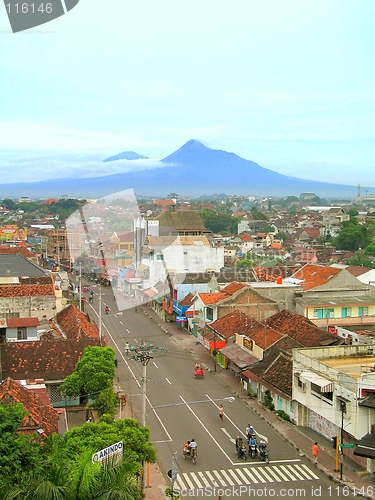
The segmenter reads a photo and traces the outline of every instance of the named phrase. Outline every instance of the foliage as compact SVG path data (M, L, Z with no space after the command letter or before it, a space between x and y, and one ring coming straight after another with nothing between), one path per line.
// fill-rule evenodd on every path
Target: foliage
M65 451L68 457L73 457L82 454L85 450L89 450L93 453L99 450L107 447L119 441L123 441L123 448L124 458L129 462L135 462L140 463L144 460L153 463L156 459L156 453L154 447L149 441L150 432L148 427L143 427L136 421L132 419L117 420L113 423L101 422L97 424L91 423L87 423L80 427L75 428L67 432L63 435L54 435L53 438L55 444Z
M350 217L355 217L359 215L359 211L353 208L350 208L347 212Z
M40 471L41 467L42 451L36 435L30 435L20 434L15 431L21 426L24 418L27 414L21 403L9 404L0 405L0 479L3 483L10 484L14 481L14 477L20 474L26 474L32 470Z
M248 396L251 398L255 398L257 395L257 393L251 389L248 389Z
M266 390L264 394L264 405L273 412L275 409L272 396L270 390Z
M165 493L165 495L166 497L171 499L172 500L178 500L180 497L180 495L178 491L171 488L166 488Z
M0 487L0 499L5 500L140 500L144 498L139 486L137 477L139 470L139 465L125 461L114 467L97 463L92 463L90 450L70 458L65 455L64 451L55 446L45 463L45 471L41 474L19 475L20 482L6 491Z
M16 203L15 201L11 199L5 198L4 200L3 198L1 205L4 207L9 210L15 210L18 208Z
M338 249L346 250L351 251L355 251L360 248L364 248L368 246L372 241L371 232L371 224L361 225L356 218L352 218L348 221L343 221L342 228L338 236L334 239L334 243Z
M364 251L365 255L371 256L375 256L375 242L372 242L366 247Z
M231 212L227 211L223 211L217 212L214 210L205 209L199 212L200 215L206 228L210 230L214 233L221 233L230 234L237 233L238 224L240 221L240 217L233 216Z
M115 353L114 349L108 346L104 347L94 346L85 347L82 358L76 364L75 370L71 375L67 376L61 387L62 393L71 397L86 395L96 398L98 394L108 388L108 381L113 381L115 374Z
M285 241L290 238L287 233L283 231L279 231L275 236L276 239L283 239L281 240Z
M256 207L254 205L250 210L254 220L263 220L268 221L268 217L261 211Z
M291 421L290 417L287 413L282 410L278 410L276 413L284 420L289 422Z
M345 264L350 265L373 268L375 267L374 263L369 259L365 257L366 253L366 251L358 250L355 255L354 257L350 258L345 261ZM367 250L368 246L366 249Z
M107 382L107 387L96 396L94 405L93 406L97 409L102 421L113 422L115 417L115 412L116 406L118 399L114 391L113 386L113 378L111 381L110 378ZM104 420L104 414L106 418Z

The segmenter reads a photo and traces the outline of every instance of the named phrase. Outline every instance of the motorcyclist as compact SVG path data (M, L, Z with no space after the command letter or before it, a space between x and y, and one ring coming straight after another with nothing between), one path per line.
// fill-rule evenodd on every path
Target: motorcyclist
M191 451L190 444L191 442L190 441L186 441L183 446L183 447L185 454L190 455L190 449Z
M252 451L253 446L254 447L254 451L256 455L257 453L257 442L255 434L253 434L250 436L249 445L249 453L253 452Z
M237 455L237 458L240 458L242 449L243 447L243 440L241 436L237 436L235 443Z
M249 441L251 436L254 434L255 434L255 430L251 424L247 424L249 425L246 427L246 431L245 431L248 442Z
M261 439L259 443L259 455L260 457L264 457L267 449L267 444L265 440Z
M107 306L105 306L105 312L108 316L109 312L109 307Z
M190 455L193 456L197 454L197 444L194 439L194 437L190 442Z

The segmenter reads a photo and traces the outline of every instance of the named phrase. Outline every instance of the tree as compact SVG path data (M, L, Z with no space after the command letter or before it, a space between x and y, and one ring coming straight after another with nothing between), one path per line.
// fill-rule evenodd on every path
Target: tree
M94 346L85 347L82 358L77 362L75 370L71 375L67 376L61 388L61 392L66 395L73 397L82 396L88 396L93 399L96 399L99 393L108 389L108 381L113 381L115 374L115 352L113 348L108 346L104 347Z
M9 210L15 210L17 209L17 205L15 201L14 200L5 198L2 202L2 206Z
M23 420L27 413L21 403L9 403L0 405L0 484L8 486L14 484L17 476L25 474L25 475L34 470L38 473L42 470L42 465L43 449L41 448L36 435L27 435L16 432L22 424Z
M279 231L275 236L276 239L283 239L281 240L285 241L290 238L289 237L287 233L283 231Z
M355 251L360 248L364 248L368 246L372 241L371 232L371 225L361 225L356 218L352 218L348 221L343 221L342 228L338 236L334 239L334 243L338 249L346 250L351 251Z
M126 461L140 464L142 461L155 462L156 458L156 452L149 440L150 432L148 427L142 427L136 420L130 419L121 419L112 423L100 422L96 424L92 423L87 423L82 426L73 429L67 432L63 435L53 435L54 444L63 450L70 457L82 454L85 450L89 450L92 454L117 442L123 441L123 454Z
M256 207L254 205L251 209L251 213L253 217L254 220L263 220L268 221L268 217Z

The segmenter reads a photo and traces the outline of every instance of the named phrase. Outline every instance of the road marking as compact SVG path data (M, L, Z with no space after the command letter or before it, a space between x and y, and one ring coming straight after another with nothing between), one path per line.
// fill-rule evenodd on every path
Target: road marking
M230 440L234 445L235 443L235 439L231 437L231 436L228 431L224 428L221 428L221 429L224 433Z
M225 478L227 482L228 482L230 486L234 486L235 484L232 480L227 473L227 471L223 470L220 471Z
M308 468L306 464L301 464L301 467L305 469L306 471L307 469L308 474L309 474L315 479L319 479L319 477L312 471Z
M165 377L166 380L171 386L172 384L167 377Z
M244 468L244 472L249 476L252 482L256 484L256 483L260 483L259 482L251 472L248 468Z
M182 473L178 478L176 482L176 488L180 490L193 490L198 488L213 487L222 487L242 485L271 483L284 481L286 482L297 481L297 469L305 477L301 477L301 481L319 479L305 464L289 464L287 469L284 465L274 466L268 466L263 463L263 467L246 467L224 470L200 471L188 473Z
M180 395L181 400L185 403L186 406L191 412L214 442L228 460L233 464L233 462L231 459L218 442L209 431L205 425L204 425L196 414L189 405L189 403Z
M228 469L228 471L233 478L237 484L241 485L242 483L243 482L239 480L239 479L235 473L232 469Z
M122 326L123 324L123 322L121 320L119 321Z
M158 367L158 366L154 361L153 364L157 369Z
M297 481L297 480L290 472L287 468L286 466L282 465L280 467L293 481Z
M130 334L130 332L127 328L127 333Z
M190 473L190 475L195 482L198 486L198 488L203 489L203 485L202 485L194 472Z
M296 470L292 469L293 473L297 478L301 480L306 479ZM288 467L289 470L291 467L290 465L285 466Z

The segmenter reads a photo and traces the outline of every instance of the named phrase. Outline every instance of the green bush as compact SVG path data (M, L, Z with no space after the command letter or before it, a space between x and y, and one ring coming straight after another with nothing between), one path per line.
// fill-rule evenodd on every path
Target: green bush
M273 412L275 409L272 396L270 390L266 390L264 394L264 405Z
M248 396L252 398L255 398L257 395L257 393L251 389L248 389Z
M284 420L290 422L291 420L289 415L282 410L278 410L276 413Z

